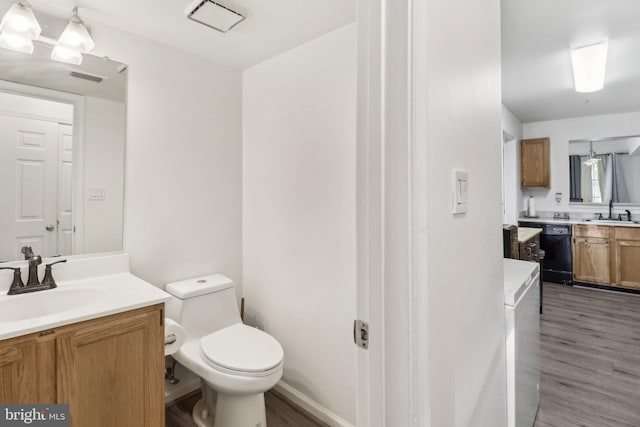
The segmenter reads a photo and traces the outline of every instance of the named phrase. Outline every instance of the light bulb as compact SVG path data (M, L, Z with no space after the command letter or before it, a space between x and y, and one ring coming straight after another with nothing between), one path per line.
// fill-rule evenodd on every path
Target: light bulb
M23 36L15 34L9 33L0 33L0 47L7 49L29 54L33 53L34 46L32 40Z
M69 48L65 46L58 45L54 47L52 52L51 59L58 61L72 64L79 65L82 63L83 58L81 53L73 49Z
M13 4L5 14L0 23L0 30L4 33L12 33L21 35L32 40L37 38L41 32L41 28L30 7L19 4Z

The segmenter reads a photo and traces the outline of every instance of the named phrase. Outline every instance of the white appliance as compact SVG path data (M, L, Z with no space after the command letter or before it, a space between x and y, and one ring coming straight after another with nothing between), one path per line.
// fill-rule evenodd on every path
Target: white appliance
M507 391L507 411L508 427L533 427L539 403L540 363L540 320L539 316L540 298L540 280L539 265L536 263L504 258L504 284L506 331Z

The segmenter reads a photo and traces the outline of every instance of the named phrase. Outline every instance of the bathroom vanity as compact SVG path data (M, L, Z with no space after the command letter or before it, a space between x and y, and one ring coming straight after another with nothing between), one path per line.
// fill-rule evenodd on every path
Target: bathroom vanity
M0 342L0 401L4 403L69 403L72 425L77 427L106 425L129 426L164 426L164 408L163 303L152 306L34 333Z
M103 260L88 260L88 266L80 260L67 263L61 277L67 276L76 279L59 282L59 288L20 295L0 295L0 307L8 308L5 314L0 313L0 403L50 403L69 404L71 427L99 426L138 427L155 427L164 425L164 302L169 296L163 291L130 274L126 253ZM99 264L100 275L82 278ZM11 313L10 307L24 307Z

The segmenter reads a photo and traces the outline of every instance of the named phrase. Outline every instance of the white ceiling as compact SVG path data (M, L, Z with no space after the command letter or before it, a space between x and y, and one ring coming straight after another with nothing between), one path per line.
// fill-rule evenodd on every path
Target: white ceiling
M502 0L502 84L504 105L523 122L529 122L574 117L635 111L640 111L640 0ZM574 91L569 47L603 39L609 38L609 47L604 90L590 94L578 93Z
M246 19L226 34L221 33L186 18L185 10L193 0L31 0L34 9L60 16L67 16L75 5L81 5L79 15L89 22L93 21L174 47L231 67L242 69L249 67L354 21L355 17L355 0L218 0L217 2L244 15Z

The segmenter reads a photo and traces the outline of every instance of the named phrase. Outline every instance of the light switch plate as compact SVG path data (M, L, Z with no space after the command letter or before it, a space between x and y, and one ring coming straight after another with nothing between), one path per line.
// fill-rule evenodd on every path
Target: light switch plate
M468 174L466 171L458 170L452 170L452 191L453 195L452 199L453 203L452 210L453 214L461 214L467 212L468 204Z
M105 200L105 188L90 188L89 191L89 200L92 201L101 201Z

